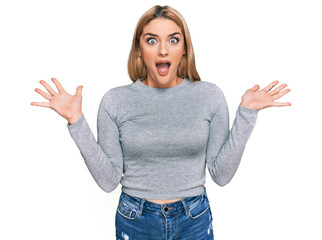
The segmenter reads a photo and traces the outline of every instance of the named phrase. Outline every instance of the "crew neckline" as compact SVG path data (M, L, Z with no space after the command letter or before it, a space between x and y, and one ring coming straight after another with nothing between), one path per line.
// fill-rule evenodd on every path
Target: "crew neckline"
M141 82L144 80L142 78L138 78L133 84L133 86L139 89L147 92L156 93L172 93L178 91L186 86L190 81L188 78L184 77L182 82L179 84L173 87L165 88L160 88L148 86Z

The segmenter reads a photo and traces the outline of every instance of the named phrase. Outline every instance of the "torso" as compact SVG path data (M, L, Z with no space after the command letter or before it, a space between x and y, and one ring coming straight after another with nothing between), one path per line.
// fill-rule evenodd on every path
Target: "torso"
M146 199L146 200L159 204L165 204L175 202L180 200L180 199L184 199L182 198L177 198L179 199L174 199L164 200L158 200Z
M180 200L184 198L179 198L177 199L162 200L146 199L146 200L159 204L165 204L175 202ZM146 86L147 84L147 83L146 79L141 82L144 83ZM182 80L181 83L183 80L182 78Z

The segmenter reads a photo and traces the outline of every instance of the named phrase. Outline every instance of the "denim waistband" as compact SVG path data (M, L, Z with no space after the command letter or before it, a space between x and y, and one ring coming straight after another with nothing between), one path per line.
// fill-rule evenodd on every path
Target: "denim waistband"
M198 202L204 202L204 201L208 202L207 194L206 191L206 187L204 187L204 192L201 194L196 196L188 197L183 198L175 202L163 204L158 204L147 200L143 198L140 198L129 195L122 191L120 196L120 200L121 199L125 200L128 204L132 205L132 207L137 209L139 213L139 215L143 215L142 214L143 209L157 214L165 214L169 215L177 213L181 211L185 210L187 216L189 213L188 207L189 205L191 209L191 205L198 204Z

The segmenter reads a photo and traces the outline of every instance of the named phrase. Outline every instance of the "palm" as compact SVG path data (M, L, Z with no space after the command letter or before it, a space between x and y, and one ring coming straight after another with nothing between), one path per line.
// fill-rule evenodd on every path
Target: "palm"
M59 114L63 117L68 119L68 118L72 117L72 114L74 109L76 110L79 105L81 105L81 99L77 96L70 95L70 94L65 91L61 92L60 92L52 97L49 103L50 104L49 107L56 111Z
M278 87L272 91L270 92L274 86L278 83L278 81L274 81L266 87L260 90L259 91L259 87L257 84L253 87L247 90L243 96L241 106L244 106L252 109L259 110L269 107L274 107L289 106L292 104L289 102L273 102L276 100L280 98L287 93L290 92L290 89L286 89L282 91L281 90L287 86L287 84L283 84Z
M41 95L46 99L50 102L32 102L31 105L46 107L50 108L54 110L60 115L68 120L74 116L81 113L82 102L82 98L81 94L82 86L77 87L76 94L74 95L67 93L57 79L53 78L51 79L55 84L58 90L57 94L50 86L50 85L43 80L39 82L48 90L49 94L37 88L34 90Z

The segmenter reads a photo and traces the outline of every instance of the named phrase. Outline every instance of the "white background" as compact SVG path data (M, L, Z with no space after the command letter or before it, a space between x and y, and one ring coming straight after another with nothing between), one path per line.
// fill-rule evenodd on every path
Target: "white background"
M67 129L67 121L50 109L29 105L34 101L48 101L33 90L37 87L46 90L38 81L43 79L56 89L50 78L55 76L67 91L75 95L76 86L83 85L83 112L95 136L98 105L105 92L111 88L131 83L127 71L127 61L135 26L140 16L147 10L156 4L172 6L184 16L189 27L195 52L197 68L202 80L215 83L224 91L230 110L231 125L243 93L257 83L262 89L275 79L287 84L292 91L278 101L292 103L291 107L269 108L260 110L256 125L246 147L240 167L231 182L224 187L217 186L207 173L206 185L214 220L215 239L222 240L245 239L249 240L282 239L322 239L321 223L322 209L321 184L322 180L321 125L322 38L321 34L322 8L319 1L308 0L302 1L271 0L267 1L171 1L65 1L13 1L0 2L0 72L1 86L0 101L1 105L0 218L0 239L47 239L115 239L114 217L122 185L109 194L101 190L93 179Z

